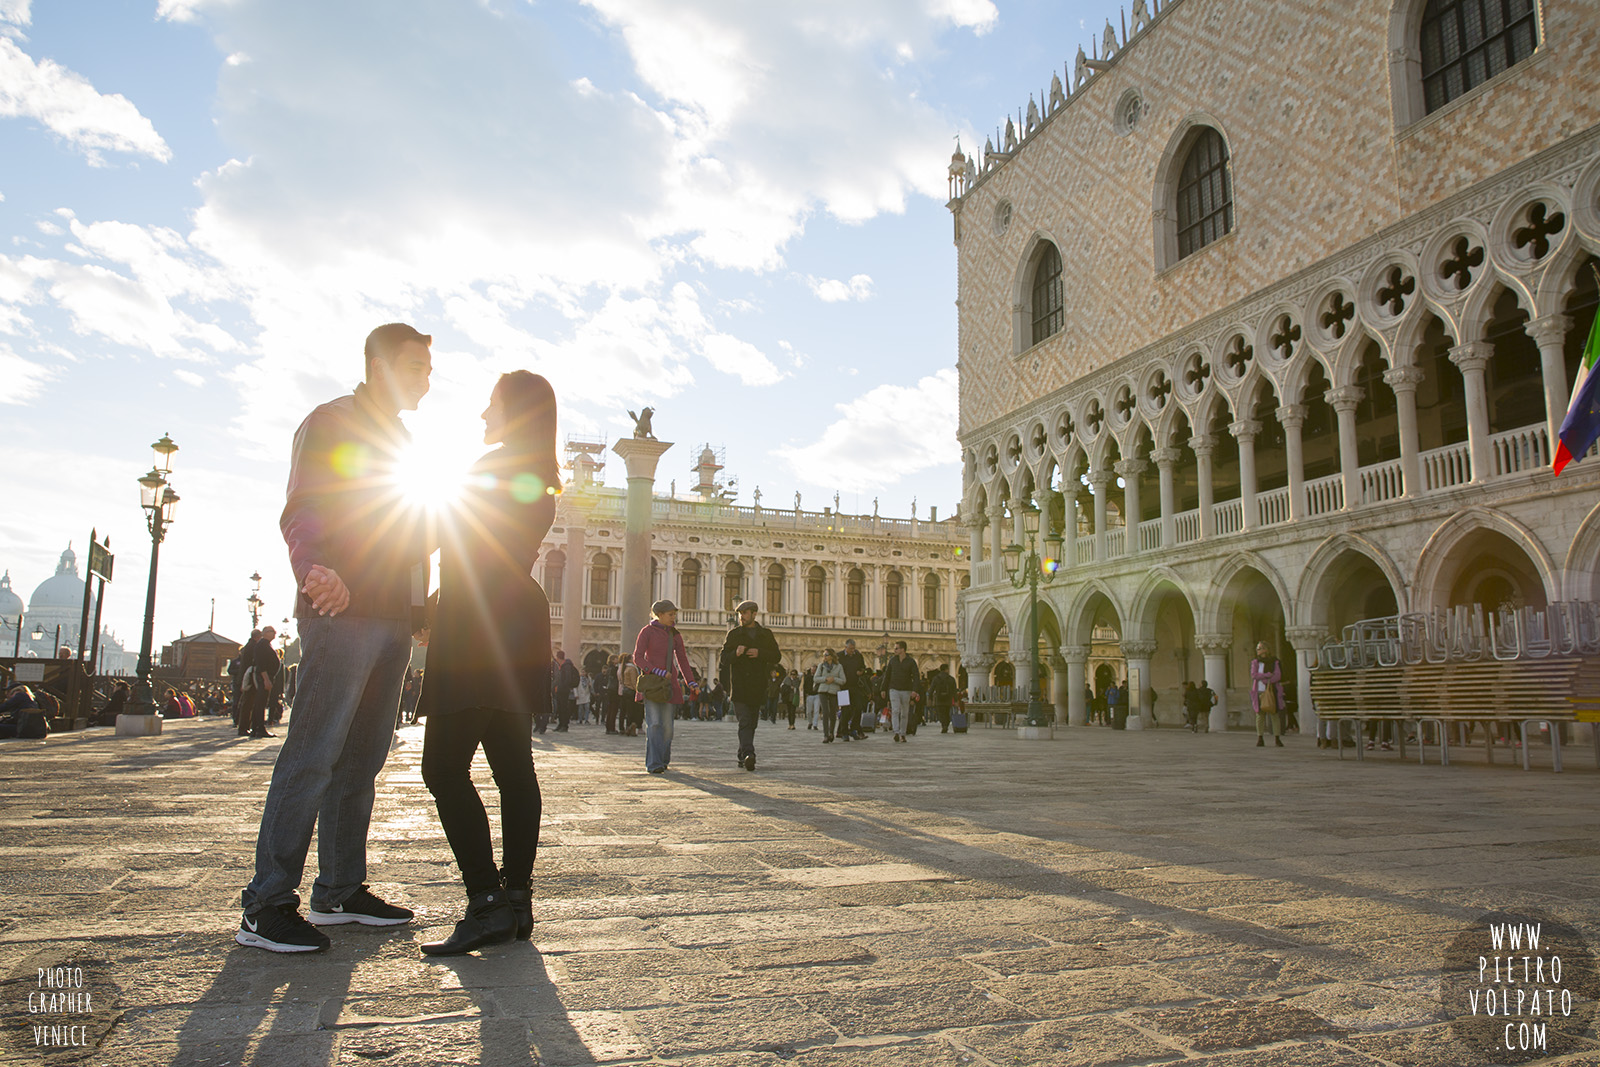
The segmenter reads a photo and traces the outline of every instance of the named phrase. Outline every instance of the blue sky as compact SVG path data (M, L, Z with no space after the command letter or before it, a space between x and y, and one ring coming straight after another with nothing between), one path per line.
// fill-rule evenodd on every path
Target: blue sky
M8 439L0 561L25 599L70 539L81 549L91 526L112 535L119 569L105 608L109 624L136 645L149 550L135 484L163 432L180 443L173 480L182 513L163 549L157 639L204 628L215 597L219 631L243 635L250 572L260 570L268 619L290 614L293 582L276 526L292 430L308 410L359 380L361 339L374 324L401 318L435 335L434 390L408 421L445 478L481 451L479 413L498 372L523 366L551 377L563 401L563 432L619 436L631 428L625 409L654 405L657 436L678 443L663 461L658 489L691 483L688 469L703 442L724 447L743 502L830 504L837 491L846 510L951 515L961 491L955 429L955 262L943 175L957 132L969 151L1119 13L1110 3L966 0L823 0L795 5L733 0L390 0L368 3L243 0L0 1L0 412Z

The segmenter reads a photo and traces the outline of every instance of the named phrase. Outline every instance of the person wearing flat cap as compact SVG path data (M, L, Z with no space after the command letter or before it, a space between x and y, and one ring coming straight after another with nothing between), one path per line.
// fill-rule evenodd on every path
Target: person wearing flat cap
M756 757L753 739L762 706L767 697L768 679L781 661L781 654L772 631L754 621L759 606L753 601L747 600L737 606L738 624L730 630L721 653L721 670L728 684L738 726L738 745L737 762L747 770L755 771Z
M637 637L632 660L640 672L634 698L644 705L646 737L645 756L647 771L652 774L664 773L670 764L671 746L676 706L685 702L685 692L694 697L698 691L683 639L675 627L678 611L673 601L662 599L651 605L652 621L644 626Z

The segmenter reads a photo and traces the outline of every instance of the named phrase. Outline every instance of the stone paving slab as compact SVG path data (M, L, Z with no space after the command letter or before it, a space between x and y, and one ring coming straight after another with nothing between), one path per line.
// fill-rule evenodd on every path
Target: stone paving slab
M1260 751L1248 735L1066 729L1050 742L1023 742L1001 729L822 747L818 733L760 728L758 772L735 767L732 723L679 723L668 775L644 774L641 739L608 737L589 726L534 741L546 810L535 885L538 919L533 940L450 960L423 959L416 945L450 927L463 903L450 856L420 777L421 728L402 729L380 783L369 854L374 890L417 909L417 922L399 929L334 928L328 954L284 958L232 943L275 744L234 739L225 723L182 720L155 739L117 739L104 729L0 746L0 1064L188 1065L483 1064L552 1067L650 1063L703 1067L961 1067L1204 1064L1226 1067L1440 1067L1493 1062L1459 1043L1439 999L1443 956L1454 937L1490 909L1538 908L1600 945L1600 782L1585 748L1569 750L1563 776L1460 758L1449 768L1404 763L1390 754L1343 762L1300 738ZM43 972L67 974L84 1011L29 1012ZM1593 1031L1554 1062L1600 1067ZM55 1024L75 1045L41 1048L32 1027ZM481 759L475 770L495 818L492 784Z

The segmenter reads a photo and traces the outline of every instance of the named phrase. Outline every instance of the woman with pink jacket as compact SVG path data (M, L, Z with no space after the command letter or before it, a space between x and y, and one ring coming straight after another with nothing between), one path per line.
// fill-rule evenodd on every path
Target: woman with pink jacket
M1258 739L1257 748L1264 745L1265 728L1269 719L1276 746L1283 747L1281 737L1285 695L1282 683L1282 664L1273 654L1265 641L1257 644L1256 656L1250 663L1251 700L1255 715Z
M640 630L632 658L640 673L635 699L644 705L646 736L645 759L648 773L659 774L668 769L676 705L684 702L686 688L691 697L698 694L693 682L694 675L682 637L675 628L678 610L671 600L659 600L652 607L653 620Z

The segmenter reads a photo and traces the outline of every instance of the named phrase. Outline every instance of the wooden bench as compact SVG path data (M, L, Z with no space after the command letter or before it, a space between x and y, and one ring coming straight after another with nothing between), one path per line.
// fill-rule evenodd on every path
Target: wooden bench
M999 726L1009 727L1026 717L1028 704L1024 701L982 702L968 701L965 709L971 723L983 721L986 727Z
M1449 763L1449 727L1454 724L1464 745L1471 725L1483 725L1487 734L1486 755L1493 763L1496 722L1518 722L1524 770L1529 769L1529 727L1541 723L1549 729L1554 772L1561 772L1561 723L1591 723L1600 767L1600 657L1552 656L1538 659L1402 664L1354 669L1320 669L1312 672L1311 695L1318 717L1340 723L1346 720L1356 723L1356 759L1365 758L1360 736L1369 720L1399 724L1399 751L1405 759L1405 727L1416 725L1420 762L1427 762L1426 727L1433 726L1441 764ZM1343 758L1343 729L1335 729L1336 747Z

